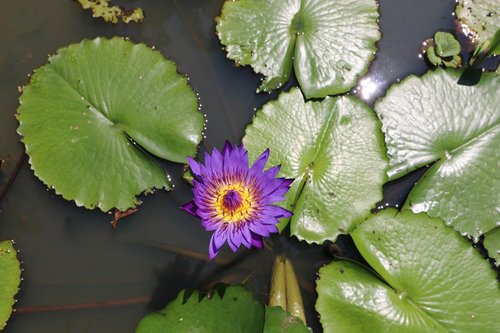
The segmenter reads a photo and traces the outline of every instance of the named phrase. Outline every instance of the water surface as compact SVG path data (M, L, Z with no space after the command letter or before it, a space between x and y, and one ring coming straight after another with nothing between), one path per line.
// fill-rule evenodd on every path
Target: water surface
M24 265L23 282L14 314L5 329L5 333L46 332L95 333L132 332L140 319L149 312L164 307L182 288L205 288L216 282L238 283L245 282L256 297L265 300L267 296L271 265L276 254L286 253L295 265L304 298L309 323L317 332L321 331L314 308L316 273L320 266L330 261L332 252L351 257L358 256L348 237L341 237L336 246L310 246L282 236L273 237L265 251L240 251L236 255L224 250L215 262L208 261L206 255L210 234L204 231L197 221L178 209L178 205L191 199L190 188L181 179L181 165L166 164L176 186L175 192L168 193L161 191L144 198L139 212L121 221L117 231L112 230L109 223L111 217L101 212L80 208L51 192L32 174L16 131L17 123L14 117L18 103L18 87L26 83L30 72L47 61L47 55L68 44L99 36L125 36L155 47L177 63L180 72L188 75L193 88L200 96L202 108L208 119L206 137L201 148L221 147L225 140L239 142L256 109L278 94L254 94L261 78L249 68L238 68L226 58L215 35L215 18L220 10L223 0L114 1L125 6L141 6L146 12L145 23L113 26L92 18L72 0L21 0L3 2L0 18L0 159L5 160L0 173L0 193L5 194L0 204L0 239L14 239ZM421 42L438 30L453 31L456 26L452 14L455 2L451 0L380 0L380 23L383 35L377 55L356 93L370 104L378 97L383 96L388 85L411 73L422 74L428 68L418 54ZM404 200L408 187L419 175L415 174L386 187L384 203L394 206ZM293 79L284 89L294 86Z

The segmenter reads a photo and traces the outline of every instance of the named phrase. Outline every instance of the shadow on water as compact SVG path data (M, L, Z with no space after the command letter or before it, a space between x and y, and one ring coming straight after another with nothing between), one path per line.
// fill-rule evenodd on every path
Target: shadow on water
M153 195L141 196L143 202L138 212L121 221L117 231L110 230L109 222L112 217L99 211L89 211L78 207L47 190L30 169L16 132L17 124L14 116L18 105L18 87L27 83L27 74L46 62L47 55L68 44L99 36L126 36L152 46L177 63L179 72L187 75L194 90L199 94L201 109L208 121L201 151L222 146L224 141L239 142L255 111L278 94L254 94L261 78L248 67L238 68L225 55L215 34L215 18L219 13L223 0L119 1L124 6L142 6L147 16L143 24L111 25L94 19L73 1L47 0L43 1L10 1L3 3L0 15L0 137L0 159L4 160L0 175L0 239L15 239L25 270L16 313L7 326L5 333L28 332L131 332L143 316L153 310L162 308L184 288L208 288L218 282L245 283L258 299L267 301L271 267L275 256L284 253L289 257L296 269L306 308L308 323L319 333L321 329L314 307L316 297L315 284L318 269L338 256L362 260L350 237L341 235L336 242L311 246L284 235L271 237L264 251L240 251L235 255L225 248L214 262L209 262L206 255L210 234L204 231L197 220L179 210L179 205L192 199L191 189L182 179L182 165L162 162L176 186L173 192L158 191ZM421 42L438 30L454 31L453 1L421 0L380 0L380 21L383 37L378 44L379 50L367 74L353 92L370 104L384 94L389 85L411 73L422 74L427 68L424 61L418 57ZM378 205L401 206L413 184L421 175L421 170L384 186L384 200ZM283 89L287 90L296 83L292 79Z

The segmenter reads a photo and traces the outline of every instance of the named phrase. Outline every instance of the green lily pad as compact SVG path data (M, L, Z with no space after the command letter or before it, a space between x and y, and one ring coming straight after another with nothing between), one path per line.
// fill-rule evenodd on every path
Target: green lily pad
M443 64L447 67L452 68L457 68L461 66L462 61L460 55L453 55L450 60L443 60Z
M291 233L301 239L311 242L322 242L326 240L335 240L339 234L346 234L368 215L377 202L382 199L382 186L386 179L387 159L379 121L371 109L357 98L349 96L334 98L329 97L320 102L305 102L299 89L295 88L289 92L280 94L279 98L266 104L256 115L252 124L247 127L243 142L249 153L250 158L255 159L261 151L269 148L271 152L269 165L281 164L280 176L295 179L283 205L294 213L291 219ZM285 220L279 226L282 230L289 221Z
M141 321L136 329L136 333L155 333L172 332L185 333L226 332L265 333L306 333L310 331L301 320L291 315L279 307L267 307L254 299L251 293L241 286L234 286L218 285L207 293L190 290L182 290L175 300L170 303L162 310L147 316Z
M483 42L493 37L495 33L500 26L500 14L498 0L476 0L472 1L468 0L458 0L455 10L457 17L462 23L466 25L471 32L473 38L480 42Z
M319 97L346 92L356 84L357 79L366 72L377 48L376 43L381 37L378 27L378 19L377 4L375 0L345 0L341 1L319 0L240 0L225 2L220 16L217 20L217 31L220 41L226 47L227 57L242 65L251 65L255 72L266 76L258 91L269 91L282 86L290 77L292 66L302 90L307 98Z
M375 271L369 270L356 263L345 261L334 262L320 269L320 278L317 285L318 297L316 308L320 315L325 332L351 333L360 332L395 332L399 333L442 332L468 333L473 332L489 333L500 332L500 290L491 266L469 242L436 218L430 218L425 214L414 215L410 210L399 213L392 208L381 212L361 224L351 235L362 256Z
M104 211L114 208L124 211L139 204L136 195L157 188L170 189L170 183L164 170L151 155L176 162L184 162L187 155L194 155L201 139L204 120L198 109L197 98L184 76L178 74L174 63L166 59L159 53L142 44L135 44L120 38L98 38L65 47L49 58L49 63L35 70L30 82L23 90L18 110L19 132L26 147L34 173L47 185L68 200L74 200L77 205L89 208L98 207Z
M437 66L441 65L442 62L441 57L439 57L436 53L435 47L433 46L429 46L426 51L427 58L430 62L432 65Z
M435 32L434 38L434 42L436 46L436 51L438 56L443 57L449 57L457 55L460 53L460 44L451 33L443 32Z
M220 286L208 295L195 291L182 290L176 299L167 305L164 309L145 317L138 325L135 333L192 332L235 332L262 333L264 325L265 306L254 299L251 293L241 286Z
M264 328L263 333L308 333L312 332L309 328L305 326L302 320L296 317L285 311L282 307L278 306L266 307L265 324Z
M4 329L11 314L15 301L14 297L18 292L21 279L21 272L20 263L16 256L17 252L14 248L12 241L4 241L0 243L0 331Z
M461 75L460 71L436 69L420 77L411 76L392 86L385 96L375 104L375 109L382 121L390 161L389 178L395 179L425 165L433 164L411 191L405 204L416 213L427 211L430 216L437 216L442 218L460 232L476 238L495 227L500 218L498 206L500 199L500 176L498 167L500 138L500 78L493 73L484 73L480 82L474 86L463 86L456 83Z
M500 227L496 227L496 228L490 231L484 235L484 240L483 244L486 249L488 252L488 256L493 259L495 260L495 264L496 266L500 266Z
M137 23L142 22L144 18L144 14L141 8L129 9L123 9L118 6L114 6L109 3L109 0L78 0L82 8L91 10L94 18L102 18L106 22L118 23L119 18L122 17L122 22L126 24L131 22L135 22Z

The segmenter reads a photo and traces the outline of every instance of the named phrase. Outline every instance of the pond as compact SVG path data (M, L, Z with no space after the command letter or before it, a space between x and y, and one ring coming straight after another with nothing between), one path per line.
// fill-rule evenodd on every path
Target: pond
M113 25L94 19L74 1L46 0L42 1L9 1L3 3L0 15L0 94L2 105L0 112L0 158L3 162L0 174L0 239L14 239L24 268L22 283L15 311L4 332L132 332L142 317L154 310L162 308L184 288L206 289L216 283L243 283L262 301L267 299L272 262L277 254L287 254L296 269L304 301L308 323L317 332L322 331L314 309L316 273L321 266L331 261L333 255L360 259L349 237L340 237L336 243L312 246L285 236L273 236L264 251L242 250L235 254L225 248L213 262L208 259L207 248L210 236L197 221L180 210L179 206L191 199L191 187L182 180L182 164L165 163L176 186L173 192L158 191L152 195L144 196L138 212L121 220L116 231L109 226L112 216L78 207L72 202L66 201L44 186L33 174L16 130L18 124L14 116L18 105L18 87L27 83L29 73L47 61L47 55L66 45L99 36L123 36L154 47L177 64L179 72L187 75L194 90L199 94L202 110L208 121L201 151L222 147L225 141L240 142L245 128L257 110L266 102L277 97L278 93L255 94L261 78L248 67L237 67L227 58L215 34L215 18L220 12L223 0L118 1L125 6L141 6L147 15L142 24ZM422 74L429 68L418 55L421 43L439 30L454 32L457 26L453 14L455 0L380 0L380 24L383 37L378 44L379 50L368 72L353 92L372 106L377 97L383 96L388 86L411 73ZM385 186L382 206L400 206L413 183L423 172L417 172ZM282 89L287 90L296 85L294 78Z

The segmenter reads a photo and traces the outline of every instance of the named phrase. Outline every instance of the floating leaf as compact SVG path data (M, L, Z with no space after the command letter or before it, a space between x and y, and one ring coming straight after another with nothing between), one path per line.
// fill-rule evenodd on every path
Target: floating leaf
M186 301L184 298L185 291L182 291L175 300L168 304L164 309L145 317L139 324L135 333L186 332L246 332L250 333L255 332L262 333L264 324L265 306L254 299L251 293L241 286L230 286L226 288L223 298L217 293L213 293L210 298L204 296L195 290Z
M252 124L247 127L243 142L253 160L262 151L269 147L271 154L268 165L281 164L281 176L295 179L284 203L284 207L294 212L291 222L291 233L301 239L311 242L322 242L326 240L335 240L338 235L351 231L357 223L366 217L382 197L382 186L385 181L385 173L387 164L380 124L372 110L357 98L349 96L334 98L329 97L320 102L305 102L299 89L295 88L289 92L280 94L278 100L267 103L256 115ZM289 221L285 220L279 227L284 228Z
M461 71L439 70L429 72L421 77L411 76L390 88L386 96L376 103L375 109L382 120L391 168L387 173L391 179L399 178L420 167L434 163L417 183L410 193L406 203L415 213L426 211L431 216L439 216L461 233L465 233L475 238L494 228L500 217L498 206L500 199L500 177L498 163L500 156L500 93L500 80L494 73L485 73L477 85L470 87L457 84Z
M427 58L432 65L437 66L443 65L446 67L458 68L462 63L460 55L460 45L459 43L452 34L444 32L436 32L433 39L427 39L423 44L422 52L426 54Z
M498 9L498 0L476 0L472 1L468 0L458 0L455 10L458 19L464 23L476 35L475 37L481 42L490 39L495 33L500 26L500 12Z
M445 57L449 57L457 55L460 53L460 44L451 33L444 32L440 32L440 31L435 33L434 37L434 41L436 48L437 55L443 58Z
M366 269L360 265L346 261L334 262L320 269L320 277L317 287L319 297L316 304L325 332L349 333L360 332L446 332L467 333L474 332L489 333L500 332L500 290L493 271L489 264L469 242L436 218L430 218L425 214L415 215L409 211L399 213L392 208L381 212L361 224L351 235L361 254L375 272Z
M122 21L127 24L127 23L134 22L138 23L142 22L144 18L144 14L142 9L140 8L136 8L132 10L127 10L123 11L122 16Z
M189 86L185 77L178 74L174 63L142 44L134 44L119 38L108 39L96 38L60 49L56 55L50 57L49 63L34 71L30 82L23 90L18 110L19 132L23 137L33 170L42 181L64 197L88 208L98 207L104 211L114 208L124 211L139 204L135 195L157 188L170 188L169 182L163 169L150 154L176 162L184 162L186 155L193 155L200 140L203 126L203 116L198 110L197 97Z
M181 291L177 298L167 305L164 309L145 317L138 325L135 333L153 333L174 332L178 333L191 332L208 332L285 333L293 333L310 332L299 319L294 317L277 307L267 309L264 305L254 299L251 293L241 286L226 286L222 285L206 294L195 291ZM271 322L265 324L266 319ZM222 293L217 291L223 289Z
M427 59L429 60L432 65L437 66L441 65L442 62L441 57L439 57L436 53L435 47L433 46L429 46L426 50Z
M4 328L11 314L13 305L16 303L14 298L18 291L21 279L21 272L20 263L16 256L17 252L14 248L12 241L4 241L0 243L0 332Z
M358 78L366 72L376 50L376 43L379 39L377 4L375 0L346 0L340 1L318 0L239 0L225 2L220 16L217 20L217 32L222 44L226 46L227 56L242 65L251 65L255 72L266 76L259 90L266 91L278 88L288 80L293 66L295 74L305 95L309 98L319 97L346 92L354 86Z
M495 260L495 264L496 266L500 266L500 227L496 227L496 228L490 231L484 235L484 243L483 241L484 246L488 252L489 257Z
M266 307L265 324L264 328L263 333L308 333L312 332L309 328L305 326L302 320L292 315L284 310L278 306Z
M144 17L143 12L141 8L136 8L132 10L124 10L118 6L114 6L110 5L109 0L78 0L78 1L84 9L88 9L92 10L93 16L95 18L102 18L106 22L111 22L116 24L121 16L122 22L126 23L133 22L131 21L138 23L143 21Z
M461 62L461 57L458 55L453 55L450 60L444 60L443 58L443 63L446 67L453 68L457 68L461 66L462 60Z

